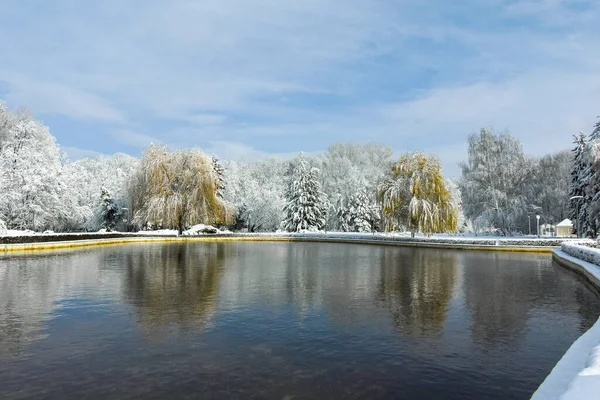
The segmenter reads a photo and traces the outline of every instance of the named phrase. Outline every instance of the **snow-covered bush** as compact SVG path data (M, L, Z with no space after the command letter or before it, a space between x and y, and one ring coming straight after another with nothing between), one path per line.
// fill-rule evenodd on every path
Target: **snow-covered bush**
M8 231L7 227L5 223L1 218L0 220L0 235L5 235L9 232Z
M209 233L210 234L215 234L221 232L216 227L209 225L202 224L198 224L193 226L189 229L182 232L182 235L187 236L191 236Z
M561 245L561 250L567 254L584 261L600 266L600 249L592 247L585 244L594 244L595 242L591 240L572 240L574 241L564 242Z

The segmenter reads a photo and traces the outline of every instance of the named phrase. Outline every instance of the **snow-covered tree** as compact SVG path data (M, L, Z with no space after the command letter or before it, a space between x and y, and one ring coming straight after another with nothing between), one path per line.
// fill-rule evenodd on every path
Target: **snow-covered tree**
M350 232L376 232L380 217L379 208L373 196L370 196L365 188L361 192L351 197L347 204L338 208L338 218L340 222L340 227L343 231Z
M274 231L278 229L284 216L283 209L285 205L286 172L288 162L272 157L264 160L242 164L232 161L226 163L224 174L226 185L224 192L224 199L238 208L238 230L243 226L247 226L250 231Z
M446 187L439 160L433 156L428 157L421 153L408 153L401 156L397 162L393 164L389 175L379 188L379 193L383 206L383 214L386 230L406 229L414 233L419 231L428 235L437 232L455 231L457 227L457 210L451 201L451 196Z
M491 129L484 128L477 134L469 135L468 162L461 164L462 176L459 184L461 191L463 207L465 216L473 221L477 229L490 230L494 228L499 229L506 234L522 229L527 220L527 210L532 206L528 203L525 191L529 186L535 165L535 161L524 156L519 140L506 133L498 135Z
M594 125L594 129L585 142L583 157L583 163L584 167L581 174L580 183L583 189L583 198L580 203L579 218L583 236L588 237L597 237L600 227L600 121Z
M579 214L580 209L581 210L586 208L581 206L583 198L579 198L579 196L584 196L585 187L584 184L584 171L586 170L585 155L586 142L584 133L580 131L579 135L573 135L573 140L574 146L570 153L572 153L570 174L569 197L574 199L570 201L569 217L573 223L573 231L579 235L578 229L580 224L582 221Z
M48 128L25 113L13 114L2 104L0 104L0 182L2 186L2 196L0 196L0 217L5 220L8 227L14 229L24 229L43 230L47 229L60 230L63 224L70 216L71 211L63 199L64 186L61 181L62 161L60 150Z
M282 229L292 232L297 232L305 230L310 231L317 231L324 228L327 218L329 206L329 202L326 194L322 191L319 179L319 169L315 167L309 168L309 167L301 152L299 159L296 161L293 173L289 182L286 197L287 203L284 208L286 216L281 225Z
M544 219L544 223L555 224L560 222L569 216L569 188L571 156L569 150L547 155L535 160L531 182L527 184L527 188L522 191L528 196L527 202L535 207L535 213L539 213ZM533 208L530 215L534 214Z
M452 204L457 211L457 230L460 232L469 232L470 228L466 219L464 213L462 206L462 197L459 185L455 181L451 179L446 179L446 187L450 194L450 200Z
M132 179L130 187L130 195L132 199L132 206L135 217L135 222L141 226L149 225L176 228L181 233L185 227L200 223L229 223L233 217L233 210L223 201L217 195L219 181L216 175L211 158L200 150L194 149L169 153L164 147L157 147L152 144L143 156L139 169Z
M214 170L216 174L217 180L218 178L217 187L217 196L222 199L223 197L223 193L225 188L224 175L224 171L222 166L218 158L214 155L212 155L212 161Z
M118 222L122 215L121 209L118 206L113 199L110 193L106 188L102 187L101 190L101 209L100 214L102 222L102 227L108 231L112 231L116 226Z
M139 164L139 159L122 153L118 153L110 156L101 156L90 158L85 158L65 165L63 174L68 193L67 197L70 199L73 209L77 211L79 223L79 227L95 231L102 227L101 207L101 199L98 195L104 188L109 191L116 206L123 211L123 217L129 220L126 210L129 206L130 201L127 190L127 185L137 169Z
M357 143L334 143L327 150L325 156L321 159L319 168L322 172L323 190L331 201L332 209L329 215L327 225L328 229L345 229L343 215L347 210L351 198L364 191L370 196L375 197L378 185L383 179L391 164L392 151L389 147L374 143L361 144Z

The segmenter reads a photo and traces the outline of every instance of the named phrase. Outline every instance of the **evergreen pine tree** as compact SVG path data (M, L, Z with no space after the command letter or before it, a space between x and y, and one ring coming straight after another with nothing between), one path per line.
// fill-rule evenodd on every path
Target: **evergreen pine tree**
M572 150L573 155L572 159L571 174L570 192L569 194L571 198L575 196L585 196L584 183L584 174L586 170L586 159L585 155L586 143L585 136L582 132L577 135L573 135L573 142L575 146ZM574 226L573 228L575 234L579 226L578 221L581 222L582 232L585 232L583 224L585 213L584 199L579 198L571 200L569 217L573 222ZM581 214L583 211L583 215L579 215L578 212Z
M111 231L115 228L119 218L121 215L121 211L118 206L114 201L110 193L106 188L102 187L101 190L101 201L102 201L100 214L101 218L101 226L107 230L107 231Z
M335 228L339 229L344 232L348 232L352 231L351 222L350 207L347 200L346 202L339 194L335 208L336 215L337 219L336 221L337 223Z
M589 136L585 150L586 156L586 167L583 178L584 190L584 198L583 202L585 205L585 228L584 232L586 237L596 237L600 228L600 172L598 171L600 158L600 120L594 126L594 130Z
M301 155L295 167L287 190L286 197L287 203L284 209L286 216L280 227L291 232L297 232L305 230L312 231L322 230L326 223L329 204L327 197L321 189L321 185L318 179L319 171L317 168L309 168L307 163L302 154Z
M215 172L218 179L217 190L217 196L222 199L223 198L223 194L225 187L224 177L224 172L223 168L218 159L215 155L212 155L212 161Z
M247 212L247 208L246 204L242 204L238 209L234 221L233 229L237 231L242 230L246 224L247 222L246 214Z
M349 215L351 230L355 232L372 232L376 230L376 225L379 219L379 211L377 206L371 200L367 192L363 190L352 198L349 211Z

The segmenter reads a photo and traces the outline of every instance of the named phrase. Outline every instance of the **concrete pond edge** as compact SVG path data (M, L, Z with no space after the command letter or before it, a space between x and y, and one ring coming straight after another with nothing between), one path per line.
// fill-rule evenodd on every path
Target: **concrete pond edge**
M74 240L72 235L68 236L54 235L54 237L35 236L20 238L20 243L0 243L0 254L5 254L78 248L91 246L125 244L129 243L192 242L222 242L245 241L290 242L311 242L334 243L388 245L394 246L462 250L518 252L551 253L558 245L556 240L526 240L522 241L511 239L467 238L417 238L388 236L381 234L337 234L333 233L317 234L210 234L194 236L175 236L127 234L112 234L107 239L98 234L89 239L89 235L81 235ZM522 244L530 241L533 245Z
M558 400L591 399L600 394L600 317L594 325L574 342L532 396L531 400ZM600 266L596 265L573 256L560 249L555 249L552 253L553 260L561 266L579 274L593 286L600 291Z

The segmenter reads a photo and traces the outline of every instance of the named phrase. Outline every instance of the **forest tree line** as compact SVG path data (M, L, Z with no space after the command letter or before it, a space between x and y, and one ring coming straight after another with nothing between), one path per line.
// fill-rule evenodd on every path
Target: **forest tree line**
M461 164L461 176L457 179L444 178L440 161L433 155L406 153L394 158L391 148L377 143L334 143L318 158L301 155L291 160L273 157L251 162L221 160L198 149L171 150L159 145L150 145L140 158L122 154L86 158L73 162L68 160L45 125L26 112L13 112L0 102L0 221L9 229L42 231L46 230L61 231L134 230L164 228L183 230L198 223L211 224L235 230L264 231L288 230L369 232L380 231L409 231L413 233L460 232L535 233L535 215L540 215L543 223L555 224L568 217L581 223L582 234L595 237L600 229L600 162L598 158L600 122L590 135L576 135L574 148L541 157L526 156L518 139L507 132L499 133L487 128L469 136L467 161Z

